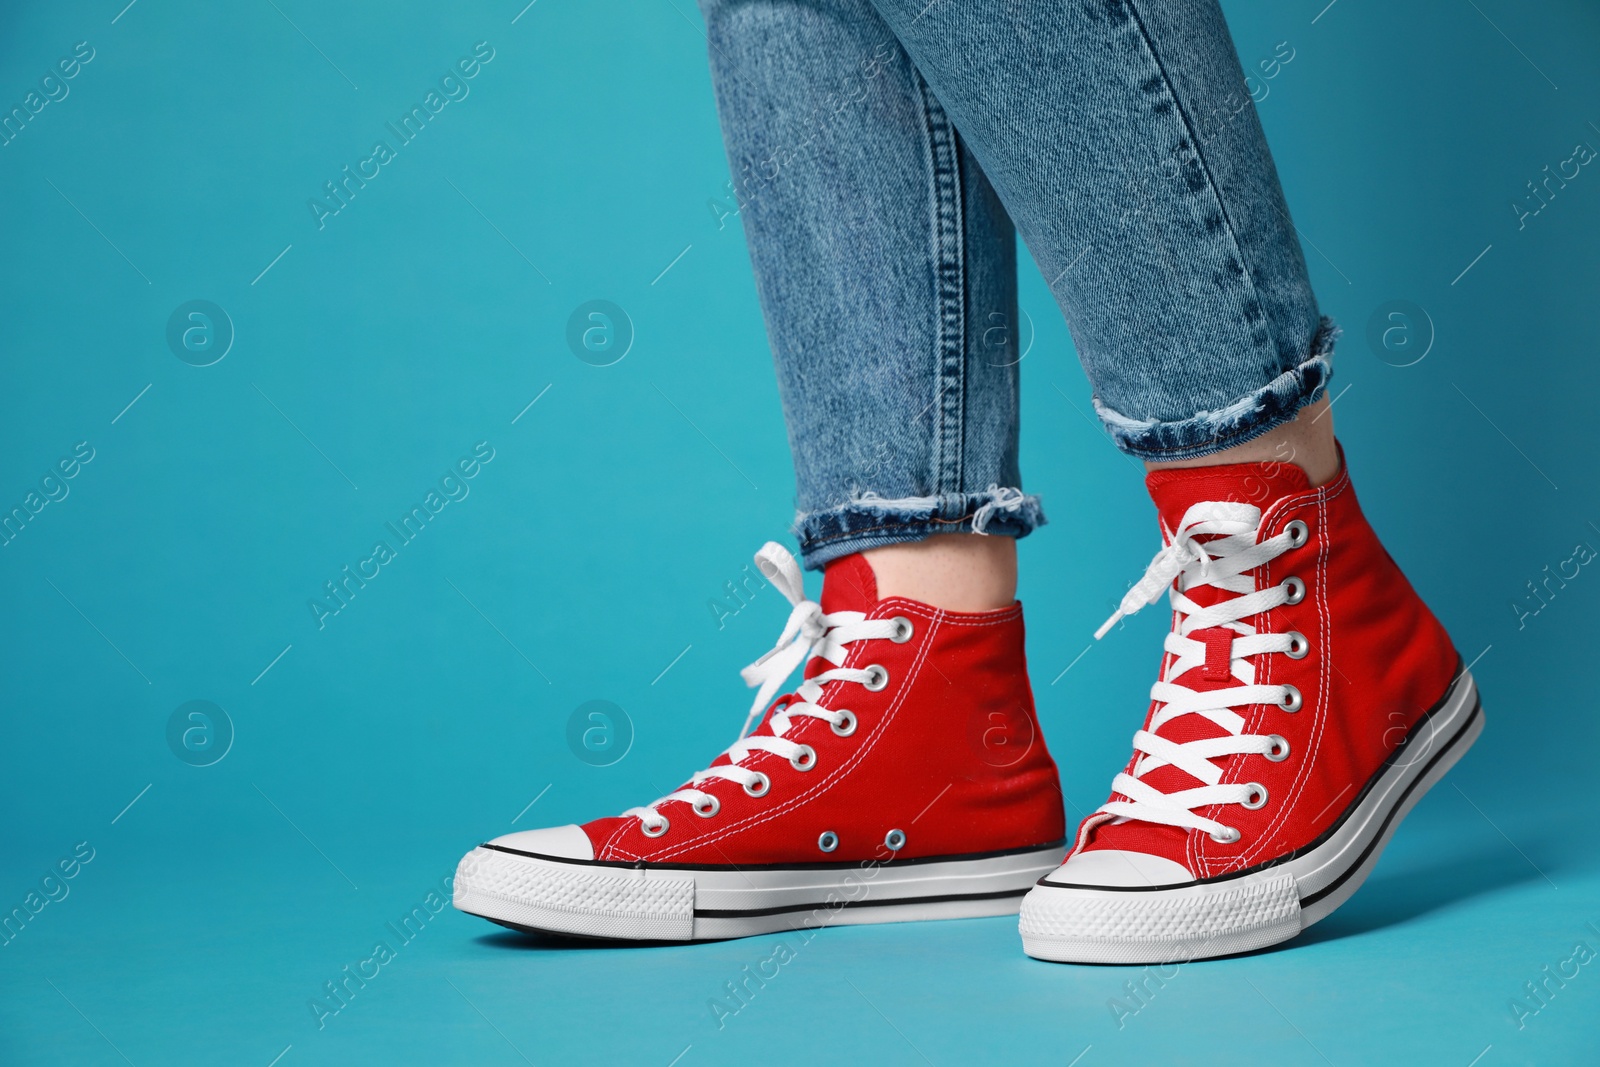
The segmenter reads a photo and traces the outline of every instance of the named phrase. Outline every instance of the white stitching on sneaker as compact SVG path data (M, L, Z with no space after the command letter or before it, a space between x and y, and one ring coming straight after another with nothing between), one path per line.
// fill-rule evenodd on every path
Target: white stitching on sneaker
M1317 773L1321 741L1327 725L1336 644L1327 594L1327 563L1338 536L1329 519L1329 506L1350 489L1351 481L1341 479L1318 491L1315 501L1316 530L1321 534L1314 563L1295 567L1296 574L1313 576L1308 584L1308 599L1314 599L1320 626L1316 643L1320 656L1318 699L1301 714L1312 714L1310 734L1295 761L1292 779L1280 802L1273 803L1272 816L1255 840L1218 863L1206 856L1206 838L1191 842L1191 869L1212 874L1250 864L1271 856L1278 846L1277 833L1290 822L1309 783ZM1304 516L1304 503L1283 509L1270 508L1262 523L1268 527L1282 521L1289 513ZM1269 583L1276 584L1270 564L1262 572ZM1268 676L1278 666L1269 661Z
M1152 686L1151 697L1157 704L1148 728L1139 730L1133 741L1138 757L1130 773L1118 773L1111 790L1129 799L1109 801L1095 813L1204 831L1220 841L1237 840L1236 829L1197 814L1193 809L1222 804L1242 804L1253 792L1250 783L1219 784L1224 771L1212 760L1238 754L1265 754L1273 748L1272 735L1243 733L1247 721L1231 708L1284 702L1291 687L1284 685L1257 685L1252 657L1268 653L1287 653L1292 642L1288 633L1263 633L1241 620L1284 605L1289 595L1281 583L1258 590L1252 572L1290 548L1289 531L1258 543L1262 513L1254 506L1230 502L1203 502L1190 506L1168 545L1155 555L1145 574L1124 597L1116 612L1096 633L1097 640L1123 618L1156 601L1165 588L1174 612L1174 624L1163 645L1170 658L1162 678ZM1239 634L1231 641L1230 672L1241 685L1205 692L1190 689L1177 679L1206 662L1206 644L1188 636L1195 631L1225 626ZM1165 724L1187 714L1199 714L1227 732L1225 736L1178 744L1158 735ZM1147 772L1171 764L1203 784L1166 794L1140 780ZM1186 592L1206 586L1238 594L1205 608L1192 600Z
M793 556L776 542L767 542L754 558L758 567L794 606L776 646L740 673L748 685L759 688L738 739L725 752L731 762L696 772L687 786L645 806L627 809L622 817L637 816L648 833L657 835L668 821L656 808L673 800L702 805L710 795L696 787L714 779L726 779L743 785L747 791L765 775L740 765L752 752L765 751L792 761L809 754L808 772L816 767L815 751L784 736L797 718L818 718L838 727L849 721L846 709L829 709L817 703L827 682L845 681L863 684L885 672L877 664L866 668L843 668L851 642L894 638L901 630L895 619L868 620L863 612L824 613L818 603L805 599L800 568ZM802 682L793 692L796 697L770 717L771 736L749 736L750 731L792 672L816 656L837 665Z
M1350 483L1346 480L1330 493L1319 494L1316 504L1316 528L1321 534L1314 563L1298 572L1309 576L1307 597L1315 601L1319 630L1316 645L1321 661L1318 673L1318 693L1315 705L1306 709L1312 713L1307 740L1281 805L1275 805L1275 813L1263 829L1260 840L1238 854L1240 862L1252 862L1276 850L1273 845L1280 830L1291 822L1296 807L1319 771L1318 758L1330 724L1327 710L1330 706L1336 647L1332 615L1329 607L1327 562L1335 547L1337 534L1329 519L1329 503L1345 491Z

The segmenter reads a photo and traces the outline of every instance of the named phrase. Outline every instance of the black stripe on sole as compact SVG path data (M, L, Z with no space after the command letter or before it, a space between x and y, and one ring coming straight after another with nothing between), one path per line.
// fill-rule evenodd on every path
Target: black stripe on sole
M1339 817L1326 830L1310 843L1283 855L1246 868L1187 882L1153 886L1107 886L1051 881L1047 876L1039 880L1038 885L1054 888L1079 889L1103 892L1159 892L1218 883L1261 872L1305 856L1328 842L1351 817L1406 749L1403 742L1385 760ZM1383 824L1358 861L1329 886L1302 900L1303 907L1314 903L1342 884L1366 857L1375 842L1381 839L1389 824L1408 796L1444 755L1451 751L1474 723L1482 717L1481 695L1475 694L1473 708L1463 723L1408 786L1386 816ZM1466 677L1462 670L1441 699L1418 720L1418 725L1427 722L1446 706ZM1414 727L1407 737L1416 736Z
M834 911L852 908L925 904L1020 897L1030 891L1031 886L1018 889L964 894L956 894L872 900L820 902L752 909L694 909L695 918L742 918L821 909Z
M1386 814L1377 830L1355 861L1328 885L1312 894L1301 898L1302 909L1308 907L1334 892L1360 869L1388 832L1391 825L1411 794L1427 777L1435 765L1455 748L1471 727L1482 719L1481 699L1478 699L1463 725L1408 785Z

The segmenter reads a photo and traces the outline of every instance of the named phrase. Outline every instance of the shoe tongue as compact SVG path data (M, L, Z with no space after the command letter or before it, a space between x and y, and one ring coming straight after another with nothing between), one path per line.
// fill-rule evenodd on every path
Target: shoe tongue
M850 611L870 613L879 601L874 570L862 554L857 553L834 560L826 566L820 604L825 614ZM814 655L804 666L803 677L809 678L833 668L835 664Z
M1180 526L1185 512L1196 503L1216 501L1246 503L1265 510L1279 498L1311 488L1308 477L1298 465L1284 462L1267 462L1184 468L1157 469L1147 474L1146 485L1156 505L1165 530L1175 530Z
M820 604L825 613L848 611L870 612L879 600L876 579L871 566L861 553L857 553L835 560L826 567Z

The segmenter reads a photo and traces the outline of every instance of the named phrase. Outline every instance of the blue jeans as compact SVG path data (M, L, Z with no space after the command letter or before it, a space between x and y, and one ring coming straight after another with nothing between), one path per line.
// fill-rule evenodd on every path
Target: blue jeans
M1143 459L1186 459L1237 445L1287 421L1326 390L1333 330L1319 315L1291 219L1225 21L1214 0L781 0L703 0L718 107L777 371L797 474L797 535L808 567L868 548L961 530L1021 537L1044 521L1038 498L1022 493L1018 456L1018 367L1015 238L1019 232L1061 306L1094 392L1094 406L1118 447Z

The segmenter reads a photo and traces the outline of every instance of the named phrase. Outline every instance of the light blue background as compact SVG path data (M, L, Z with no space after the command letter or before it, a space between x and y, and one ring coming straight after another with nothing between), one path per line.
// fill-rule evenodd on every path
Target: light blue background
M315 4L300 0L9 3L0 14L0 102L11 108L79 40L96 56L1 154L0 508L11 509L81 440L96 456L1 554L0 911L19 906L56 860L87 840L96 856L0 953L0 1061L11 1063L612 1063L837 1062L1550 1064L1597 1060L1600 962L1585 967L1519 1031L1508 1002L1582 940L1600 951L1593 668L1599 579L1587 567L1520 628L1513 604L1582 542L1600 548L1593 422L1600 171L1589 166L1521 229L1510 203L1583 140L1600 148L1600 13L1583 2L1240 0L1226 5L1247 68L1286 39L1296 52L1259 103L1324 307L1347 328L1336 362L1336 416L1365 505L1393 552L1476 665L1490 724L1475 752L1417 810L1358 897L1291 949L1188 966L1120 1029L1108 1004L1137 970L1044 965L1023 957L1010 919L827 930L720 1030L707 1004L780 938L674 948L550 948L445 910L320 1031L306 1003L447 875L466 847L504 830L608 815L661 794L732 738L747 704L736 670L770 645L786 612L770 587L719 630L708 602L791 517L792 473L742 234L710 210L728 179L691 0L487 2ZM1089 390L1042 281L1026 267L1022 301L1037 331L1025 363L1024 472L1053 522L1021 546L1034 684L1074 817L1100 803L1142 711L1163 619L1151 611L1088 652L1089 635L1157 545L1137 471L1086 417ZM496 458L322 631L306 603L481 440ZM321 231L305 204L481 40L495 59ZM625 307L637 334L627 358L603 369L578 360L563 340L569 312L595 297ZM238 334L226 359L197 369L167 350L167 317L192 298L223 306ZM224 760L200 769L176 759L164 736L173 709L198 698L224 707L237 734ZM620 763L592 768L566 747L566 717L592 698L625 708L637 736ZM1438 336L1424 361L1397 369L1366 344L1373 309L1400 298L1426 308Z

